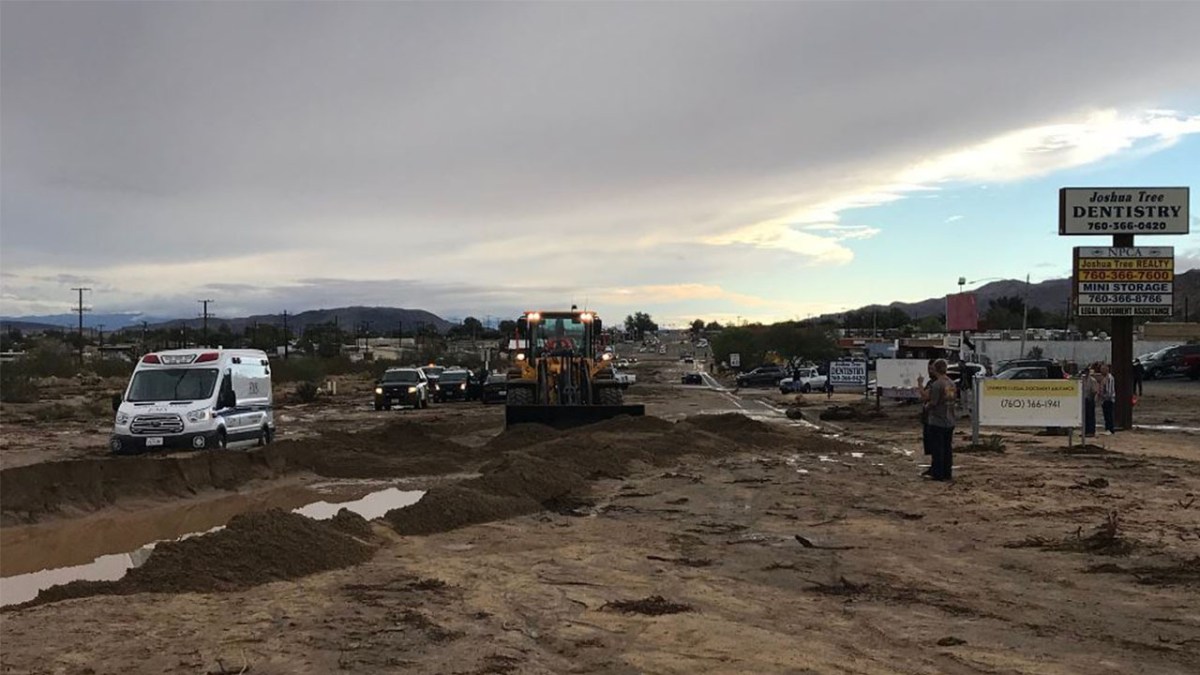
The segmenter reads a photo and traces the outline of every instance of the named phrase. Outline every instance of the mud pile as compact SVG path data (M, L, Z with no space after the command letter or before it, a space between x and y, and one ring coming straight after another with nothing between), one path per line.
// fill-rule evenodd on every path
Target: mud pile
M445 486L434 487L415 505L389 512L384 518L399 533L409 535L428 534L540 511L547 505L584 490L589 480L624 477L636 463L662 467L684 454L720 455L736 451L739 447L720 437L686 423L673 424L655 417L616 418L575 430L555 434L553 438L507 454L482 466L480 477Z
M108 506L123 498L189 496L207 489L232 489L256 479L271 479L295 471L310 471L330 478L374 478L447 474L472 469L481 462L479 452L435 436L419 424L403 419L369 431L349 434L331 433L308 439L282 441L265 447L242 450L71 460L13 467L0 472L0 523L6 525L33 522L47 514L65 511L92 511Z
M133 569L123 578L114 582L76 582L44 590L30 605L94 595L122 595L146 592L214 592L238 590L276 581L285 580L363 563L371 557L375 549L369 540L346 531L369 532L369 525L361 518L343 510L333 521L317 521L295 514L276 509L238 515L223 529L212 533L157 545L144 565Z

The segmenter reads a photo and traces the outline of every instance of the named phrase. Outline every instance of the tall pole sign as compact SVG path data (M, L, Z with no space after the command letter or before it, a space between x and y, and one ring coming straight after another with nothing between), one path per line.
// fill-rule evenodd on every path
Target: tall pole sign
M1125 188L1061 188L1059 192L1059 234L1064 236L1087 235L1112 235L1111 247L1075 247L1072 284L1075 310L1078 316L1111 316L1111 368L1116 381L1115 425L1124 429L1132 428L1133 364L1133 321L1135 316L1171 317L1173 307L1174 247L1137 247L1134 242L1134 235L1185 235L1189 233L1189 207L1190 191L1189 187Z

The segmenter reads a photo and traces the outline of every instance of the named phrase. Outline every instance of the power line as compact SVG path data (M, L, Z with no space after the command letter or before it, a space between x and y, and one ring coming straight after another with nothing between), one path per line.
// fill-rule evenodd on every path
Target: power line
M83 312L90 311L90 308L85 308L83 304L83 293L86 291L90 292L92 289L84 287L85 288L73 288L70 290L78 292L78 304L77 308L78 316L78 357L81 368L82 367L84 358Z

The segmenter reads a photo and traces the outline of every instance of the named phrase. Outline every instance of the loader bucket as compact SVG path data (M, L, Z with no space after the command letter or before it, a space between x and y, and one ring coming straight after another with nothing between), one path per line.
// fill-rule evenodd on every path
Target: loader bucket
M537 423L559 429L567 429L592 424L623 415L634 416L645 416L645 405L506 405L506 428L518 424Z

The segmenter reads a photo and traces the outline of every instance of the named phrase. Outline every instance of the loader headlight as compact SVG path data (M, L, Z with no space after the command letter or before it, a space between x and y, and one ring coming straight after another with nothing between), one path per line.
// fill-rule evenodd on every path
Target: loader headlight
M375 394L379 395L383 395L384 391L382 387L376 387L375 390Z
M127 413L123 412L117 412L115 422L119 426L124 426L130 421L130 417Z
M516 357L517 362L518 361L524 361L526 358L526 354L522 353L518 353Z
M417 391L417 387L415 386L411 386L409 387L408 388L408 393L416 393Z
M602 356L602 360L607 361L611 361L613 357L614 356L610 353L605 352Z

